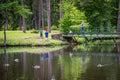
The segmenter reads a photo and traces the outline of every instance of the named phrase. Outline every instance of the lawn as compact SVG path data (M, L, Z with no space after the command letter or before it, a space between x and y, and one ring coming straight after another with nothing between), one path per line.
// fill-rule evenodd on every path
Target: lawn
M28 32L24 33L21 31L8 31L6 32L7 34L7 42L6 40L7 45L16 46L26 45L27 46L37 46L52 45L58 45L65 44L67 43L60 40L55 40L51 39L51 34L56 34L60 32L56 31L52 31L49 35L48 39L45 38L43 34L43 38L41 38L39 37L39 33L31 33L31 31L26 31ZM4 38L4 32L2 31L0 31L0 46L2 46L4 41L3 42Z

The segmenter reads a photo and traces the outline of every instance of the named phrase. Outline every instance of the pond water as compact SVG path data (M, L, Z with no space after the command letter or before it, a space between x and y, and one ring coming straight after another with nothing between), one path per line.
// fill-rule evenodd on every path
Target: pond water
M35 53L23 52L18 52L10 53L6 51L8 50L4 50L4 53L0 53L0 80L120 80L120 44L108 44L92 45L88 45L84 44L86 45L80 45L73 47L67 47L67 48L56 51L48 52L39 54L41 53L37 52Z

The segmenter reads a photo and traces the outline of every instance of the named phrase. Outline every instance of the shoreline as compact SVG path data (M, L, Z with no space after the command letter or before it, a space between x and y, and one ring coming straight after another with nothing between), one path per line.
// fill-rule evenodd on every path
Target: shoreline
M58 32L53 31L50 33L48 38L45 38L44 34L42 38L41 39L39 33L31 33L31 31L26 31L28 32L24 33L20 31L7 31L6 34L7 35L6 40L6 46L4 46L4 36L3 31L0 31L0 35L1 33L0 38L0 47L22 47L20 46L31 47L36 46L40 47L43 46L41 47L46 46L59 46L64 45L68 44L66 45L70 44L66 41L61 40L57 39L52 39L51 35L52 36L54 34L58 34Z
M67 47L67 45L63 45L65 46L51 46L47 47L49 46L39 47L34 46L30 47L27 46L26 48L26 46L22 47L18 46L20 47L4 47L0 48L0 54L7 53L20 53L18 52L22 53L20 52L24 53L22 52L31 53L38 53L39 54L48 52L60 50Z
M47 44L43 44L33 45L29 44L31 45L27 44L29 45L26 44L25 46L25 44L21 45L9 45L3 46L5 45L0 45L0 47L7 47L5 48L10 47L52 47L57 46L61 46L70 45L66 43L64 44L59 44L55 45Z

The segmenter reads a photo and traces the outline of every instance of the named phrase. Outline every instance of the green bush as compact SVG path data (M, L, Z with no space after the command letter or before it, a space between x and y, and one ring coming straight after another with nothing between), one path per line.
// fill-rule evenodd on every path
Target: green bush
M64 15L60 21L59 23L60 31L64 34L68 34L70 30L72 31L76 31L76 30L80 31L79 27L80 29L80 25L82 22L87 23L85 15L85 13L80 11L73 5L69 4L69 2L63 2L62 6L64 14ZM74 26L78 25L76 29L76 27L71 27L72 25L76 25Z
M51 28L51 30L58 30L60 29L56 26L54 24Z
M70 27L70 30L68 31L72 31L73 34L77 34L81 33L81 29L78 27Z
M32 30L31 33L39 33L39 30Z
M69 19L69 16L64 16L60 21L59 28L60 26L60 31L64 34L68 34L69 30L70 27L72 23L71 22Z

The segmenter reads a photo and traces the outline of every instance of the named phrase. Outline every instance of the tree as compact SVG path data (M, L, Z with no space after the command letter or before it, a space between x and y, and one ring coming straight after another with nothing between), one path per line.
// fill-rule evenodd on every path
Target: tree
M47 6L47 18L48 28L48 32L51 32L50 26L51 28L51 23L50 10L50 0L46 0Z
M5 19L4 32L4 45L6 48L6 29L8 26L8 12L6 8L5 11Z
M119 5L118 16L117 28L117 32L120 32L120 0L119 1Z
M85 12L85 16L88 18L86 18L90 25L90 26L95 27L102 28L103 26L103 30L104 29L108 27L116 26L117 17L115 16L117 16L116 11L117 13L117 8L116 6L118 2L118 0L84 0L86 1L80 0L76 0L75 6L80 10L84 11Z
M42 11L41 8L41 0L38 0L38 26L39 28L37 29L42 29L41 24L42 18L41 20L41 15Z
M63 15L62 10L62 0L60 0L60 19L61 19Z
M41 0L41 6L42 14L41 12L42 16L42 30L44 30L44 8L43 4L44 4L43 0Z
M36 30L37 28L37 10L36 12L37 6L37 2L38 1L34 0L33 5L34 6L33 9L33 14L34 12L33 19L33 25L35 28Z
M6 0L5 3L0 5L1 6L0 11L4 10L4 19L6 19L2 21L4 21L4 45L6 48L6 31L8 27L8 9L12 7L14 5L18 3L16 2L11 2L7 3L9 2Z
M12 14L21 15L21 16L26 16L32 13L31 13L29 9L26 9L25 7L21 6L18 4L18 1L15 0L15 1L12 2L8 1L9 0L3 1L3 3L2 4L0 4L1 7L0 7L0 16L1 14L4 14L4 16L1 17L2 20L0 20L2 24L1 25L4 25L4 46L6 46L6 30L7 30L8 26L10 23L8 23L13 21L10 21L10 20L13 20L13 18L11 18ZM8 14L10 15L9 17ZM11 19L9 20L9 19ZM4 11L4 12L3 12ZM16 19L16 18L15 18ZM8 22L9 21L9 22ZM12 23L11 24L12 24Z
M50 13L51 11L51 25L54 26L58 26L60 18L60 0L51 0L50 4L51 8Z
M73 3L72 3L68 0L63 0L62 6L62 10L64 14L61 20L60 21L59 28L60 26L61 31L63 34L67 34L70 30L72 26L76 26L79 27L82 22L86 23L86 18L83 12L79 11L74 5ZM75 27L74 29L76 29Z
M25 34L26 30L26 22L25 17L22 16L22 25L23 31ZM21 5L24 6L24 0L21 0Z

